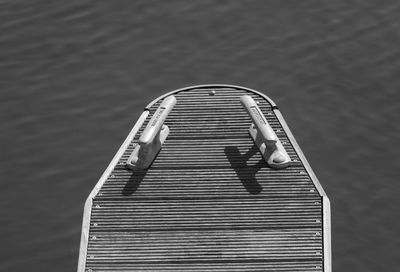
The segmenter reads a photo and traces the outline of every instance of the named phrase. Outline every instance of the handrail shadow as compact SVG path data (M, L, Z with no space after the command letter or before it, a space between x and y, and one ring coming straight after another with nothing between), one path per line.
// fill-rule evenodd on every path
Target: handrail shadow
M125 185L125 186L122 191L122 195L127 196L129 196L136 192L145 176L148 170L146 169L144 170L135 170L129 178Z
M235 171L241 182L247 191L251 194L256 195L261 193L262 189L261 185L257 181L255 177L256 173L263 167L265 167L265 163L263 159L262 159L254 165L250 166L246 165L249 158L250 158L259 151L256 145L253 145L245 154L241 154L239 150L236 146L226 146L224 149L225 154L230 162L231 166Z

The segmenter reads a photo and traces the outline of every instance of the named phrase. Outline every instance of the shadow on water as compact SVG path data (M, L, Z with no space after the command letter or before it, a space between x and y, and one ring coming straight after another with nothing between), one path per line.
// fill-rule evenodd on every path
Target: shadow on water
M148 170L135 170L129 178L122 192L122 195L127 196L129 196L136 192L140 185Z
M224 151L232 167L235 171L240 180L245 188L249 193L254 195L258 194L262 191L262 187L257 181L255 177L256 173L263 167L265 167L265 163L262 159L254 165L249 166L247 163L248 159L254 155L259 151L256 145L253 145L245 154L241 154L239 150L236 146L229 146L225 147Z

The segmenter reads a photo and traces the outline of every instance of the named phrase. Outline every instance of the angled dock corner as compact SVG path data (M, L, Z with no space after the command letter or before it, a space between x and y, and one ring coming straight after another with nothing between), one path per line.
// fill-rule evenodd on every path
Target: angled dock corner
M176 90L153 101L146 108L85 202L78 271L301 271L318 271L331 272L330 209L329 200L274 102L262 93L243 87L227 85L202 85Z

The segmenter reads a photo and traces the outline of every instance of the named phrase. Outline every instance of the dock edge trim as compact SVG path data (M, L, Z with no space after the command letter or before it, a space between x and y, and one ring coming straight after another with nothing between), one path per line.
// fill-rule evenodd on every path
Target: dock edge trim
M157 101L161 100L166 97L183 91L189 91L194 89L217 88L230 88L252 92L261 96L267 100L270 103L272 108L277 108L277 106L274 102L274 101L264 94L258 91L248 88L236 85L220 84L206 84L202 85L196 85L178 89L169 92L165 94L160 96L149 103L144 109L149 110Z
M133 139L138 131L142 126L149 114L149 110L145 110L140 116L132 129L114 157L87 198L84 207L81 236L80 245L78 265L77 272L84 272L85 270L87 254L87 248L89 240L89 236L90 222L93 199L98 193L110 174Z
M282 126L289 139L312 181L318 192L321 197L322 207L322 211L323 247L323 272L332 272L331 247L331 216L330 201L310 165L288 126L282 115L280 111L277 108L273 110Z
M324 249L323 247L324 272L331 272L332 270L332 263L331 242L331 211L329 198L326 196L322 196L323 220L323 241Z

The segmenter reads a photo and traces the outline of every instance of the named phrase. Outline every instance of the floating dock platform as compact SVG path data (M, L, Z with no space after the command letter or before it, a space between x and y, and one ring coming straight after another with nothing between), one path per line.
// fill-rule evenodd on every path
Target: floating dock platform
M176 90L151 102L144 111L86 201L84 212L78 271L241 271L331 271L330 204L321 186L274 102L262 93L244 87L225 85L203 85Z

